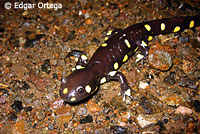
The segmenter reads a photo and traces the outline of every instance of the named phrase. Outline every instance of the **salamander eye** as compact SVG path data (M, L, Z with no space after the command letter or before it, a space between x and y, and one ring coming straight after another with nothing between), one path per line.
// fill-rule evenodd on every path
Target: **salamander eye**
M76 89L77 92L81 94L82 93L84 92L84 88L82 86L78 86Z

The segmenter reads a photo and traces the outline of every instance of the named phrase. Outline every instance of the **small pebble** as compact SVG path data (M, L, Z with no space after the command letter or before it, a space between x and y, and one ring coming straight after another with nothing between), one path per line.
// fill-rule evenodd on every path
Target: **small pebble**
M185 43L189 41L189 37L187 36L183 36L185 37L181 36L178 38L180 42Z
M150 84L140 81L139 86L139 88L144 89L146 89L149 85Z
M200 41L200 32L198 32L197 39L199 43Z
M79 121L81 123L79 124L84 124L93 122L93 119L91 115L87 115L87 116Z
M89 18L89 14L87 13L85 13L85 19L88 19ZM87 23L86 22L86 24L87 24Z
M145 116L144 118L141 114L136 117L136 118L140 126L143 128L155 122L152 121L149 121L145 119Z
M153 67L157 69L159 69L163 71L167 71L171 67L173 63L172 58L169 52L167 52L171 49L166 46L165 47L160 45L153 45L155 46L151 46L149 52L148 56L149 64Z
M22 90L26 90L30 89L30 86L24 81L21 83L23 84L21 88Z
M183 87L187 87L193 89L197 89L198 85L196 82L197 81L192 80L189 78L185 77L181 77L178 81L179 82L177 82L179 86Z
M53 130L54 129L54 125L52 124L48 124L48 130Z
M164 120L163 118L163 123L167 124L169 121L169 120L165 118Z
M84 115L88 114L87 113L87 108L85 107L81 107L77 110L77 114L81 116Z
M93 23L91 19L86 19L85 22L86 24L91 25Z
M99 45L100 41L96 38L94 38L93 37L92 42L98 43Z
M162 102L157 98L153 96L149 95L150 96L145 96L140 99L139 104L138 111L140 111L140 113L149 114L154 114L162 111L163 107Z
M3 88L0 88L0 94L1 92L4 96L8 96L9 94L8 90Z
M32 111L32 107L30 105L29 107L25 107L23 108L26 112L31 111Z
M29 22L25 22L23 25L23 26L28 27L30 26L30 23Z
M174 85L175 83L175 72L170 72L170 75L165 77L163 81L163 82L167 83L171 85Z
M195 100L193 103L194 110L199 113L200 111L200 101L199 100Z
M42 65L41 67L42 71L46 72L48 75L51 71L50 59L46 59Z
M5 29L4 28L0 28L0 31L1 33L5 31Z
M191 109L183 106L179 106L176 110L175 113L178 114L180 113L186 115L186 114L189 115L193 113Z
M70 31L68 35L69 36L67 36L65 41L67 41L75 39L76 35L75 31Z
M35 128L37 127L37 124L35 122L32 127Z
M12 121L16 121L18 117L17 116L14 112L13 114L10 114L12 115L8 118Z
M127 134L128 133L127 129L126 129L121 126L111 126L110 131L114 134Z
M14 102L11 106L16 112L20 112L23 108L22 103L22 101L14 101Z
M58 75L55 73L53 73L53 79L58 79Z
M5 96L1 96L0 99L0 104L5 104L6 102L6 97Z
M33 46L37 44L37 42L39 42L41 38L45 36L44 34L36 34L36 35L33 33L29 33L28 31L28 36L27 40L24 45L25 48L35 47Z

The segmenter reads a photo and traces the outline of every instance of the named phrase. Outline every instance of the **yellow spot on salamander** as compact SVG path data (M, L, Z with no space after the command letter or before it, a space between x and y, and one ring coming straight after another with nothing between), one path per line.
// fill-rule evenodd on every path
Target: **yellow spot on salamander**
M127 39L123 40L125 41L125 43L129 49L131 46L128 40Z
M140 61L143 57L144 59L144 56L140 54L139 54L135 57L137 57L136 60L136 62Z
M76 69L77 68L72 68L72 71L75 71Z
M145 24L144 27L145 27L147 31L151 31L151 26L147 24Z
M135 53L138 49L138 48L137 46L134 51Z
M148 37L148 41L150 41L154 38L151 36L150 36Z
M81 59L84 61L88 60L87 59L87 56L85 55L81 55Z
M115 75L117 71L111 71L111 73L110 71L108 75L110 76L114 76Z
M112 30L109 30L106 35L108 35L108 36L112 34Z
M161 23L161 31L164 31L165 29L165 24L163 23Z
M180 31L180 27L178 26L177 25L174 29L174 32L176 32Z
M192 21L194 20L190 21L189 28L193 28L194 26L194 21Z
M116 61L114 64L114 69L117 70L119 66L119 65Z
M100 80L100 84L102 84L106 82L106 78L104 77Z
M85 88L86 92L89 93L91 92L91 86L89 85L88 84Z
M108 37L105 37L104 39L105 41L108 40Z
M107 43L104 43L100 46L105 47L107 46Z
M147 47L146 41L145 43L142 39L142 41L141 46L146 47Z
M82 65L77 65L76 68L77 70L85 68L86 67L80 66Z
M76 100L75 96L74 98L73 96L70 101L72 102Z
M123 59L123 62L126 62L128 59L128 55L125 55Z
M68 88L64 88L63 93L63 94L67 94L68 92Z

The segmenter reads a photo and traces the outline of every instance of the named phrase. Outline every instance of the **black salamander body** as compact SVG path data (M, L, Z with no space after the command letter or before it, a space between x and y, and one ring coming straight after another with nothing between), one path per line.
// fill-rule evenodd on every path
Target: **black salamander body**
M62 78L61 88L59 92L62 99L70 103L78 102L88 97L98 89L99 85L111 80L115 79L119 81L122 90L122 94L130 96L131 89L128 85L125 77L122 73L117 71L121 66L125 62L136 52L138 48L144 51L145 49L145 54L149 53L148 52L147 42L152 40L153 36L161 34L166 34L180 32L184 30L189 28L194 29L195 27L200 25L200 15L189 17L179 17L167 19L153 20L154 21L145 22L133 25L113 35L101 45L93 55L88 64L85 62L87 59L85 55L81 55L78 63L80 63L75 71L71 73L68 77Z

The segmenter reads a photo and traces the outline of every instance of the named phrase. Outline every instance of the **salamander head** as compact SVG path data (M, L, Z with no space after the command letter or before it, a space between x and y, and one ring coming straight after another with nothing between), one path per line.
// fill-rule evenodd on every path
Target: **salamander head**
M98 80L95 74L91 71L85 68L86 69L80 69L75 71L68 76L69 77L62 78L61 83L61 87L59 91L59 93L62 99L67 102L69 103L73 103L78 102L86 98L96 91L98 86Z

